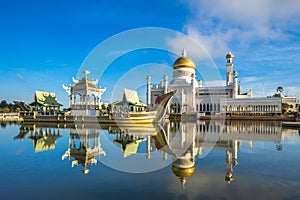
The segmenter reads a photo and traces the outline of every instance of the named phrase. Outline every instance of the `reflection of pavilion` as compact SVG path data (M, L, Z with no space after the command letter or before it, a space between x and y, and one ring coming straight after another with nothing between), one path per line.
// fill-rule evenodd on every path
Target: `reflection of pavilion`
M197 155L201 156L204 149L214 148L212 150L225 150L226 165L225 170L225 181L229 183L233 180L233 166L238 166L238 150L242 142L247 142L252 149L252 141L259 141L274 142L274 147L281 151L282 148L281 143L282 133L282 129L280 125L272 123L262 122L246 122L234 121L230 122L212 121L200 121L197 123L181 123L181 124L172 122L166 126L155 136L155 140L151 140L151 147L168 154L172 156L173 160L172 165L172 170L175 175L179 177L183 185L190 176L194 173L195 157ZM164 155L165 160L166 155Z
M118 127L109 127L108 130L110 134L113 134L117 137L112 141L115 143L119 145L123 153L124 158L130 155L136 154L138 150L139 146L139 144L145 140L145 136L146 137L150 139L151 135L156 135L157 131L155 127L154 126L136 127L124 127L120 126Z
M31 132L29 137L28 138L32 140L34 145L34 148L35 152L45 151L46 150L55 149L56 141L57 139L61 137L59 130L52 129L38 129L40 130L33 133L34 132Z
M147 143L146 142L147 159L151 158L151 150L159 150L163 155L163 159L167 160L168 154L172 159L172 171L180 180L183 185L193 174L195 170L195 160L196 155L200 156L207 152L208 149L224 151L224 155L225 181L229 183L233 180L234 175L233 172L234 166L238 166L238 151L242 143L248 143L250 148L252 148L252 141L274 142L274 147L281 151L283 148L280 142L288 140L294 137L299 137L298 130L284 130L279 123L272 122L230 121L199 121L196 123L183 123L167 122L163 128L159 126L133 126L125 127L113 125L106 125L101 128L106 127L109 133L115 135L114 142L120 144L124 157L137 153L140 144L146 137ZM83 128L81 129L70 129L70 136L68 149L61 159L69 158L73 157L72 166L81 165L84 167L83 174L89 173L87 166L98 163L95 157L105 153L101 147L100 140L100 130ZM39 123L29 125L23 124L18 135L13 138L18 139L25 138L26 134L30 133L29 138L34 141L35 151L39 151L54 148L56 139L60 137L59 131L56 127L64 127L58 124L40 124ZM82 127L88 127L83 124Z
M80 164L84 167L83 171L83 174L87 174L89 171L87 168L88 165L97 164L97 161L95 157L101 155L101 154L105 156L106 154L101 147L100 140L100 135L99 130L77 129L71 129L70 132L70 136L68 149L62 157L63 161L67 156L70 161L70 157L73 157L74 159L72 162L72 167L76 166Z
M30 130L30 135L28 138L32 140L34 146L34 150L35 152L39 152L47 150L55 149L56 141L58 138L62 137L58 129L47 128L43 128L37 129L33 128L35 129L27 130L20 130L20 134L18 135L21 137L16 136L15 139L19 139L17 138L23 139L23 138Z
M123 155L124 158L132 154L136 154L138 149L139 145L140 142L144 141L144 138L142 137L131 135L119 133L120 134L116 134L116 138L113 142L119 145L120 145L121 149L122 149Z

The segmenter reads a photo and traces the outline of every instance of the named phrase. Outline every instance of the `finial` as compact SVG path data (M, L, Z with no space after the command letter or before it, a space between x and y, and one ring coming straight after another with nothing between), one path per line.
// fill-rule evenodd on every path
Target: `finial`
M182 53L182 57L187 57L187 53L185 49L183 49Z
M182 186L185 191L185 187L186 179L184 176L181 180Z
M84 74L84 77L87 77L88 74L90 74L90 71L86 70L85 69L82 73Z

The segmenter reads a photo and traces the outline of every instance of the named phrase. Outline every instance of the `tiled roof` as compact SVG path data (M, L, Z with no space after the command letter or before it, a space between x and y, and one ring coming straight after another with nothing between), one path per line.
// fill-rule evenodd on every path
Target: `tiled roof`
M43 106L61 106L63 105L57 102L56 94L52 92L36 91L35 90L34 100L28 105L34 105L39 104Z

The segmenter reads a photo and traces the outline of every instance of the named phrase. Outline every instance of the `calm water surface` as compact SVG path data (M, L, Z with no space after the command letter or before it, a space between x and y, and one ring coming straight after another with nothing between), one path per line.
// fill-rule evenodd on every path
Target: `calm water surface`
M0 147L1 153L0 172L1 182L0 187L1 199L114 199L118 198L129 199L253 199L300 199L300 143L299 130L283 129L279 123L267 122L227 122L209 121L193 123L166 123L160 126L138 127L111 127L107 126L100 128L85 125L80 127L72 128L48 124L22 125L2 125L0 129Z

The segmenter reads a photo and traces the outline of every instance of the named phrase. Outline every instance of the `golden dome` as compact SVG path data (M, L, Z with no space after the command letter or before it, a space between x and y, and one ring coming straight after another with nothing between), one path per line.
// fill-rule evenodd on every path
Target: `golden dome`
M180 168L173 165L172 168L173 173L178 177L181 179L185 179L191 176L194 172L195 168L194 166L189 168Z
M230 52L226 55L226 59L233 58L234 58L234 55Z
M191 58L187 57L186 54L185 50L184 50L181 57L180 57L175 61L173 65L173 69L182 68L187 68L196 69L196 66L194 62Z

